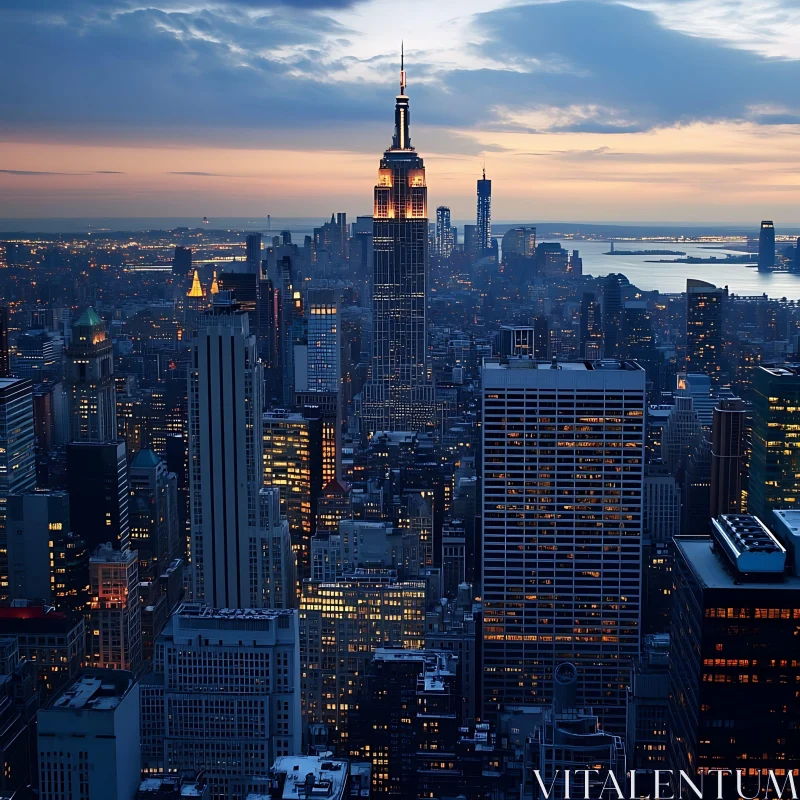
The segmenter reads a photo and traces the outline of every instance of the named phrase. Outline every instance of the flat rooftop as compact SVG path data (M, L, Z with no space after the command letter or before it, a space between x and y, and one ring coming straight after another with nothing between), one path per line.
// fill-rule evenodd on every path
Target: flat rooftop
M273 763L272 774L286 774L282 797L286 800L297 800L316 797L328 800L338 800L343 797L349 770L348 761L336 760L323 756L308 756L298 755L280 757ZM312 785L310 793L306 793L306 785ZM309 777L313 775L313 785ZM254 800L251 795L249 800Z
M725 568L724 556L712 550L713 540L711 536L676 536L674 540L678 549L683 553L703 588L711 589L734 589L746 591L783 590L800 590L800 577L788 576L780 582L751 580L742 581Z
M483 364L483 368L489 370L508 370L517 369L536 370L589 371L642 371L641 367L634 361L608 359L594 361L540 360L524 357L503 357L501 358L485 358Z
M82 673L65 689L55 698L50 707L54 709L113 711L120 703L134 683L133 678L129 673L118 671L114 675L112 670L95 670Z
M184 603L178 610L178 614L185 619L250 620L276 619L285 616L291 616L295 613L293 609L268 609L264 608L248 609L213 608L197 603Z

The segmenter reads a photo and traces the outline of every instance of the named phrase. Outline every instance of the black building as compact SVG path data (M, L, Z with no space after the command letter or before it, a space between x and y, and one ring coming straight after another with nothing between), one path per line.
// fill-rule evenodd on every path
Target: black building
M121 441L107 443L87 442L75 442L68 444L66 449L67 467L67 490L70 496L70 514L72 531L83 539L91 553L101 544L111 542L115 548L124 549L130 545L129 501L128 472L125 443Z
M786 572L786 550L758 518L748 515L727 515L713 519L712 536L677 536L669 683L669 767L695 775L710 768L743 769L752 776L753 770L782 769L800 763L800 696L796 690L800 680L797 636L800 617L800 577Z

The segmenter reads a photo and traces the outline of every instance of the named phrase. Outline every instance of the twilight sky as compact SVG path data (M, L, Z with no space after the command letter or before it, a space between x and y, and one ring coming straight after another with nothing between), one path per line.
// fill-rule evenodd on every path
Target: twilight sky
M430 206L450 204L455 218L473 217L475 182L485 158L488 177L494 178L494 218L526 220L710 221L757 224L761 217L800 224L800 4L795 0L575 0L529 3L498 0L151 0L0 0L0 217L57 216L324 216L335 210L369 214L379 154L390 142L401 38L405 40L413 142L427 163Z

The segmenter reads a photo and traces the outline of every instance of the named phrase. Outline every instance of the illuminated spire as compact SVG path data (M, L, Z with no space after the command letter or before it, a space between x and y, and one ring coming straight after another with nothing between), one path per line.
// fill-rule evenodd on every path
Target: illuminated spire
M197 269L194 269L192 284L191 288L187 294L187 297L193 299L202 299L204 296Z
M217 278L217 273L214 269L212 282L210 291L212 295L218 294L220 290Z
M406 73L404 67L404 44L401 43L400 93L396 98L395 121L395 130L391 150L413 150L410 138L409 125L410 121L409 102L406 93L407 82L406 81Z

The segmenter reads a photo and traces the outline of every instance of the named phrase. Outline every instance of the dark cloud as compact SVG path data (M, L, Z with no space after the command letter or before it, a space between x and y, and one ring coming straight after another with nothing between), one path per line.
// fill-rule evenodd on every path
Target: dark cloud
M367 81L332 81L331 76L349 71L359 63L351 57L337 61L329 56L332 43L352 35L325 11L352 4L347 0L244 0L161 0L157 9L130 0L0 0L0 137L34 140L54 135L74 141L171 141L263 148L359 149L385 146L391 133L395 55L376 56L361 63L374 77ZM479 14L475 19L476 52L509 68L454 70L416 59L412 84L412 135L422 125L458 132L429 146L415 136L423 150L471 155L483 150L469 132L477 129L609 133L632 132L702 120L747 119L764 126L800 123L800 62L772 60L713 41L664 29L654 14L610 2L573 0L513 7Z

